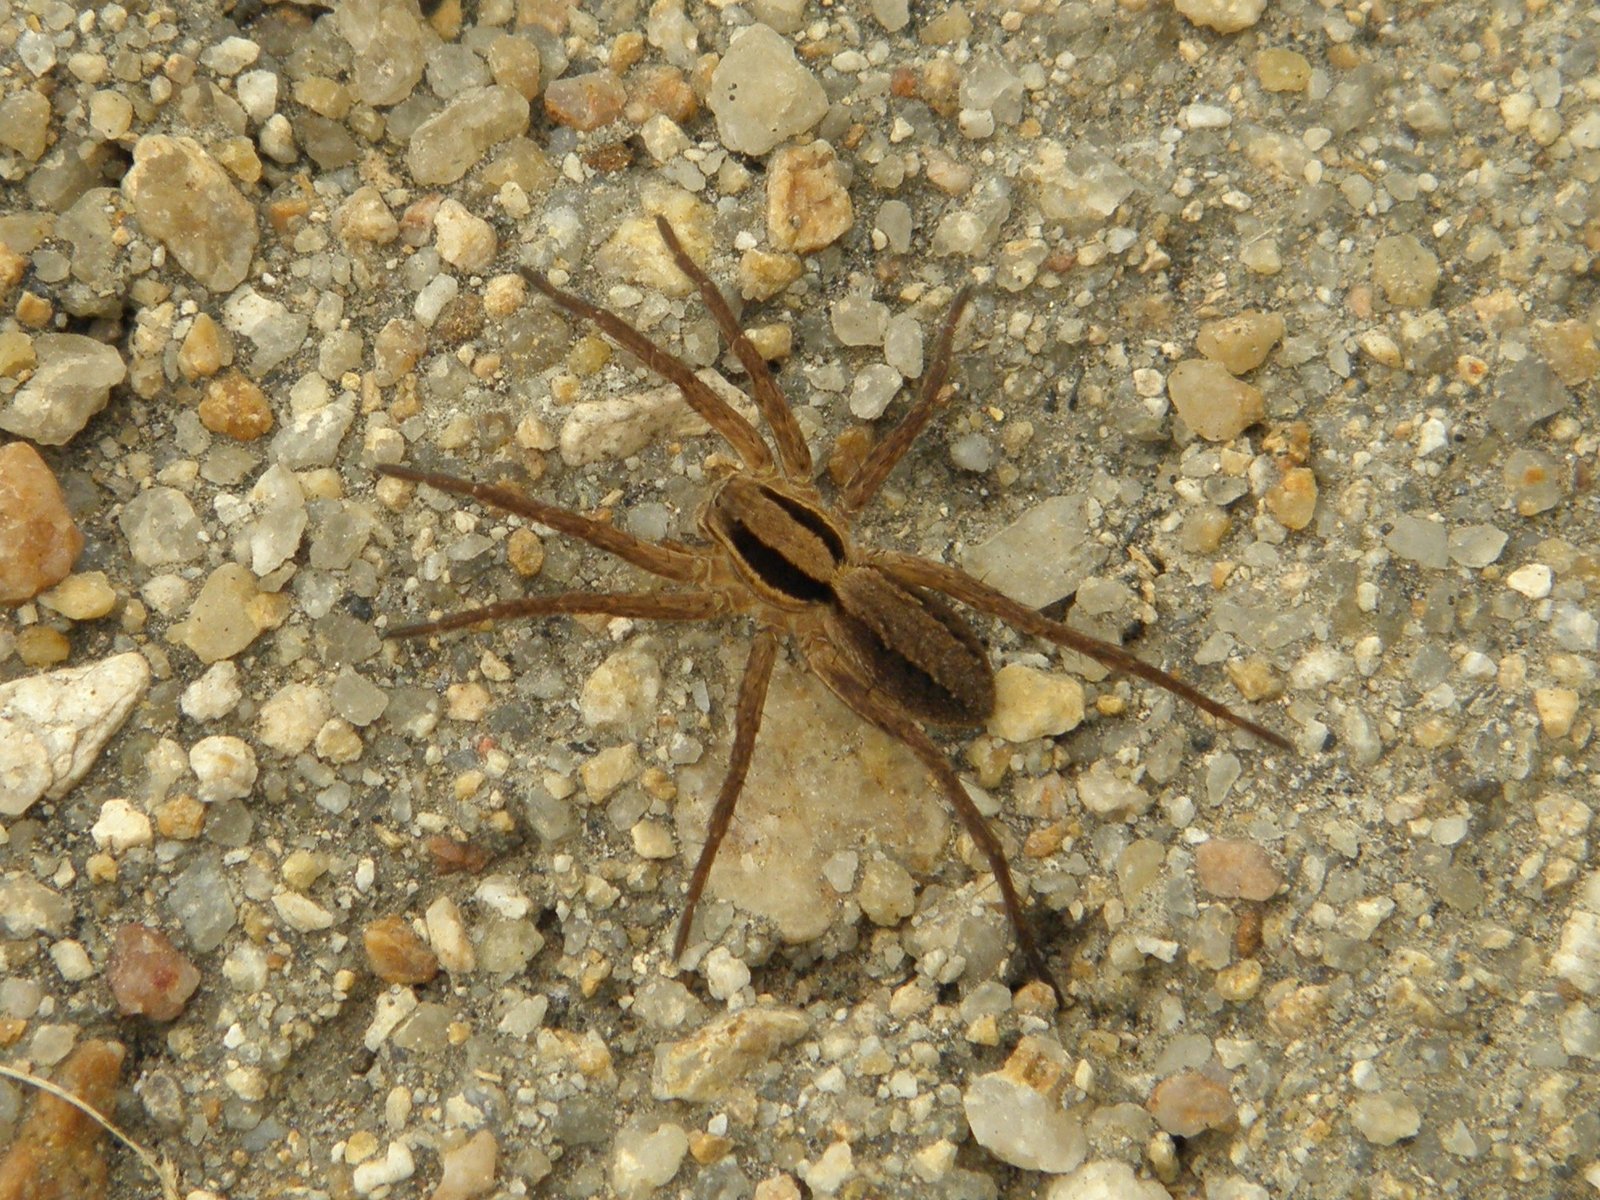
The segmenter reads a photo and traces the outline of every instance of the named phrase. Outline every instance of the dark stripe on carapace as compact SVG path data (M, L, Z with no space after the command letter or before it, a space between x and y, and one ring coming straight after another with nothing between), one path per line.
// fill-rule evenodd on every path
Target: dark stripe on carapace
M815 603L827 603L833 599L833 593L826 583L812 578L778 552L765 544L747 527L729 522L726 529L740 558L758 575L767 586L800 602Z

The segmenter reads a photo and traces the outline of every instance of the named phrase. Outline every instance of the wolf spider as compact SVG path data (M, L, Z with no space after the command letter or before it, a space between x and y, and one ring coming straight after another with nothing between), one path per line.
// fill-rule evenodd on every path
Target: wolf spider
M693 917L746 776L780 639L788 635L809 669L856 714L908 746L926 767L991 869L1020 946L1034 974L1060 991L1025 916L1000 842L922 725L970 729L984 724L995 706L994 676L984 645L950 600L1157 685L1279 748L1290 749L1289 741L1118 647L1051 620L954 567L908 554L854 543L849 527L944 402L954 333L970 294L959 292L945 318L916 399L900 423L872 448L829 506L814 483L811 455L786 398L719 290L685 251L667 220L657 217L658 230L678 268L690 279L750 379L755 404L771 431L777 457L754 426L694 374L690 366L615 315L524 268L526 279L553 303L594 325L681 391L687 402L734 449L742 465L717 483L698 516L705 543L646 542L607 524L524 496L519 490L401 466L379 466L380 473L473 499L591 544L675 585L680 589L629 593L568 592L523 597L389 630L388 639L417 637L508 618L585 614L689 622L744 613L758 625L739 690L730 759L687 890L673 943L675 961L686 949Z

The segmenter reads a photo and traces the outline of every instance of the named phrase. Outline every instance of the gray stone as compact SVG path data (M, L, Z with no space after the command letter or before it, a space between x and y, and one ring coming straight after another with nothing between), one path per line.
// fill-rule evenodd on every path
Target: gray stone
M128 372L117 349L83 335L45 333L32 339L37 362L32 377L0 406L0 429L42 444L64 445L108 404L111 389L122 382Z

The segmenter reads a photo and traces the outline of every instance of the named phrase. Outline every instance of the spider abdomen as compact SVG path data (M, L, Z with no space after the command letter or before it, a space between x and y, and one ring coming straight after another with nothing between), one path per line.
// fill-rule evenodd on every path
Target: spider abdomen
M834 586L835 603L825 621L831 638L844 649L861 676L917 718L945 726L970 727L984 723L994 710L995 680L982 642L958 612L935 594L898 583L870 565L850 567L836 575Z

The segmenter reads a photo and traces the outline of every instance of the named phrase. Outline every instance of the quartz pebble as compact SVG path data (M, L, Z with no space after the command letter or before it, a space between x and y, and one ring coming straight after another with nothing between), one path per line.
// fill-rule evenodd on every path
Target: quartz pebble
M621 81L610 70L599 70L552 81L545 90L544 99L545 110L553 122L581 131L593 131L611 123L621 117L627 93Z
M225 169L195 139L151 133L141 136L132 149L133 165L122 178L122 191L142 232L166 245L180 266L205 287L220 294L236 287L246 277L258 240L255 210L233 185Z
M1230 318L1209 322L1202 326L1196 338L1196 348L1204 357L1220 363L1231 373L1237 376L1259 367L1275 345L1281 341L1285 332L1285 323L1280 315L1248 310Z
M628 1126L618 1132L614 1145L610 1176L614 1194L622 1200L642 1200L670 1182L678 1172L689 1147L688 1135L680 1125L664 1122L650 1132Z
M271 431L274 421L270 403L261 387L239 371L230 371L213 379L207 386L205 395L199 407L200 421L207 429L242 442L252 441Z
M767 186L767 229L769 242L778 250L810 255L832 244L850 230L854 218L853 205L832 146L819 139L807 145L788 147L774 155L769 166Z
M332 713L331 701L324 690L311 684L291 682L282 686L261 706L257 715L256 735L263 745L285 755L298 754L309 746Z
M1047 219L1063 221L1073 234L1088 234L1104 226L1137 187L1134 178L1121 168L1109 152L1085 141L1069 149L1050 139L1041 139L1032 162L1023 169L1023 177L1037 184L1040 209Z
M738 153L761 156L812 128L828 110L828 100L820 82L797 59L791 42L769 26L755 23L733 38L712 75L707 103L716 119L718 133L724 145Z
M1421 1129L1421 1114L1417 1106L1403 1093L1396 1091L1386 1091L1357 1097L1350 1106L1351 1121L1367 1141L1375 1145L1387 1146L1415 1136Z
M1130 820L1148 810L1152 802L1151 796L1135 782L1118 775L1108 763L1101 761L1095 763L1089 770L1080 774L1076 783L1076 791L1081 803L1090 811L1101 817Z
M91 621L104 617L112 611L117 597L104 572L93 571L69 576L58 585L40 595L40 601L45 607L74 621Z
M1266 0L1174 0L1178 12L1192 23L1225 34L1236 33L1253 26L1259 21L1266 6Z
M558 436L562 461L572 467L629 456L658 438L700 436L710 429L690 407L676 387L665 387L629 396L573 404ZM724 395L733 390L727 381L710 369L696 374Z
M209 803L246 797L253 789L258 773L254 752L242 739L227 734L203 738L190 749L190 766L198 780L197 795L202 802Z
M100 814L91 829L91 834L97 846L119 855L129 849L150 844L153 836L150 819L129 801L120 797L106 801L101 807Z
M660 662L647 646L634 642L609 656L585 681L579 695L579 711L585 725L600 732L631 737L641 736L655 719L662 680Z
M0 429L41 444L62 445L71 440L109 401L112 389L123 381L128 371L117 349L78 333L42 333L33 338L32 347L37 363L29 380L8 397L0 400Z
M1430 304L1441 273L1437 257L1411 233L1380 238L1373 252L1373 270L1374 280L1391 303L1399 307L1420 308Z
M1176 365L1167 378L1167 390L1178 413L1188 427L1206 441L1220 442L1231 440L1265 416L1264 398L1258 389L1235 378L1223 364L1206 359L1190 359Z
M1043 1194L1045 1200L1168 1200L1170 1193L1156 1180L1139 1178L1129 1164L1116 1160L1102 1159L1086 1162L1074 1170L1052 1182ZM1242 1193L1228 1193L1230 1200L1258 1200Z
M172 487L156 486L141 492L126 503L117 522L127 540L129 552L138 565L149 567L192 561L204 553L205 541L202 527L187 497Z
M142 654L130 652L94 663L22 678L0 685L0 815L20 816L42 797L61 798L89 771L106 743L120 727L150 685L150 666Z
M462 177L495 145L527 131L531 112L527 98L510 88L495 84L468 89L453 99L445 109L418 125L411 136L406 159L414 180L421 185L451 184Z
M1315 476L1308 467L1292 467L1268 490L1265 500L1268 510L1286 529L1299 530L1307 527L1314 516L1318 494L1318 488Z
M1104 562L1106 551L1089 533L1085 496L1069 495L1048 498L1029 509L1009 525L967 551L961 563L972 575L1030 608L1043 608L1070 594Z
M172 629L177 639L206 664L232 657L242 651L264 631L279 624L287 614L287 596L260 592L249 569L237 563L226 563L210 574L185 618Z
M440 1151L441 1179L428 1200L468 1200L489 1193L494 1187L499 1148L494 1134L488 1129L481 1129L459 1144Z
M744 1075L768 1062L807 1033L812 1025L809 1018L798 1009L761 1005L714 1019L686 1038L657 1046L651 1081L652 1094L659 1100L679 1099L700 1103L714 1102L732 1091Z
M85 541L67 508L65 498L50 468L30 445L16 441L0 448L0 604L16 604L31 598L67 577Z
M447 263L463 272L479 273L487 269L494 259L497 251L497 240L493 227L485 220L472 213L458 201L447 198L440 204L435 217L436 246L440 257Z
M126 1015L142 1015L154 1021L172 1021L181 1014L201 982L200 972L164 933L141 924L131 923L120 927L115 935L106 967L107 982L119 1010Z
M963 1108L975 1138L991 1155L1022 1169L1062 1174L1080 1166L1089 1146L1081 1118L1061 1107L1060 1098L1068 1083L1069 1060L1059 1044L1046 1036L1024 1035L1002 1069L975 1078L963 1092Z

